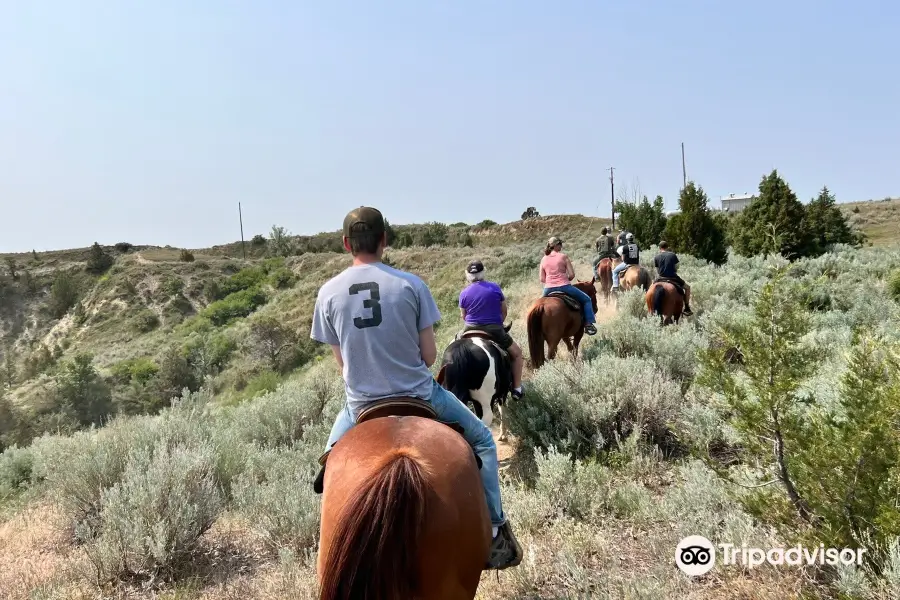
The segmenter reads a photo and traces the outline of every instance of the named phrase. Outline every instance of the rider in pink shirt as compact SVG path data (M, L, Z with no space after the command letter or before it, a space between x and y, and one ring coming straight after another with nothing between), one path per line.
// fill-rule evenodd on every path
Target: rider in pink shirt
M545 255L542 259L540 265L540 280L544 286L543 297L554 291L562 291L575 298L581 302L585 320L585 333L592 335L596 334L595 317L589 296L571 284L571 280L575 278L575 272L569 257L562 252L562 240L554 236L549 241L544 251Z

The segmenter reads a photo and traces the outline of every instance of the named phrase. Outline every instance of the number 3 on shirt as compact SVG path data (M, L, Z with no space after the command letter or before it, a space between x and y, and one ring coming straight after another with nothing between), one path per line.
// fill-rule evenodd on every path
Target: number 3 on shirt
M380 296L379 287L376 282L368 282L351 285L348 292L352 295L358 294L361 291L368 289L370 297L363 302L363 307L371 309L373 315L369 318L355 317L353 322L356 327L360 329L371 327L375 327L381 324L382 320L382 314L379 302Z

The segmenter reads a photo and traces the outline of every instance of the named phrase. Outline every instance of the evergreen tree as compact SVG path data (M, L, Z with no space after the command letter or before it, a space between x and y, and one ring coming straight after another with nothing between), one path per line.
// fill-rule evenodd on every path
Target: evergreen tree
M680 213L669 218L663 235L674 251L683 253L721 265L727 261L727 245L726 232L720 219L715 219L708 207L708 198L702 188L697 186L691 180L682 191L679 198Z
M767 176L763 177L759 186L759 197L740 213L733 224L732 233L733 244L736 252L743 256L779 254L790 259L794 259L810 255L813 250L811 238L807 227L805 208L785 181L774 170Z
M807 314L803 311L797 291L784 277L786 270L781 268L763 288L754 306L754 317L749 324L740 323L712 330L712 337L718 341L699 354L701 368L698 383L723 395L725 404L723 413L730 415L730 424L741 433L746 463L766 465L773 482L780 484L792 508L809 522L813 516L807 502L798 489L792 461L806 442L800 407L806 402L800 386L815 372L817 361L812 350L800 342L811 326ZM726 353L735 348L740 356L740 366L732 369ZM762 507L763 513L774 508L770 505Z
M110 390L93 366L93 358L90 354L78 353L70 363L66 364L57 377L58 391L62 407L72 409L82 425L99 424L110 413L112 406Z
M658 243L667 224L667 219L664 209L664 199L658 195L652 204L645 195L640 203L635 203L624 201L617 201L615 205L618 214L617 223L624 230L632 233L635 237L635 241L640 249L645 250Z
M838 244L844 244L858 246L863 242L864 236L853 231L844 215L836 205L835 196L824 186L818 196L806 206L807 223L812 240L813 250L816 254L824 253L831 246Z
M114 260L109 254L107 254L99 244L96 242L92 245L86 267L87 271L96 275L102 274L113 264Z

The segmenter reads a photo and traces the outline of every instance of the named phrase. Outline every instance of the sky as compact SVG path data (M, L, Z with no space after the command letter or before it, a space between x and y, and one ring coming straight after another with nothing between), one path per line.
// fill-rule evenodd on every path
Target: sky
M776 168L804 203L826 184L840 202L900 195L900 63L896 40L900 3L885 1L727 1L631 2L498 0L267 1L199 0L57 0L53 2L0 1L0 251L49 250L121 242L197 248L240 239L237 203L241 202L245 239L282 225L295 235L337 230L350 208L375 205L391 223L513 221L530 205L543 214L577 213L606 217L610 214L609 166L615 167L616 188L665 198L667 210L675 210L682 179L681 143L685 145L686 176L703 187L716 207L721 195L756 191L761 177Z

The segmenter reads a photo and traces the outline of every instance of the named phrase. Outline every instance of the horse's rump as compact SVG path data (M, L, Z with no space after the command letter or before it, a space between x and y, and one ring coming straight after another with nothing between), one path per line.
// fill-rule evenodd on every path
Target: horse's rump
M685 290L682 284L679 280L673 278L667 277L657 276L653 283L668 283L674 286L676 290L683 296L685 296Z
M491 541L490 519L478 468L470 445L457 433L438 421L417 417L382 417L356 425L332 448L323 499L318 571L322 585L322 600L346 600L365 597L441 597L437 590L458 589L474 595L487 560Z

